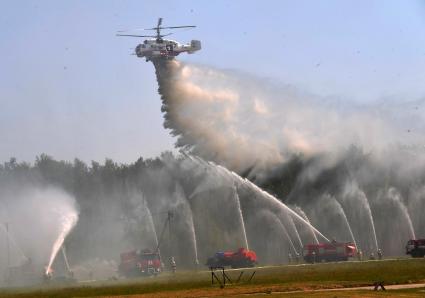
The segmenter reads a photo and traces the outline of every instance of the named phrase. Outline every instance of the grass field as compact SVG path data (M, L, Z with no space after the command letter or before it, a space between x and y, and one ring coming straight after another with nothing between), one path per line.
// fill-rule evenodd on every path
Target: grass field
M404 284L425 282L425 259L401 259L399 260L391 260L360 262L333 263L308 265L265 267L226 271L233 283L222 289L216 284L211 286L211 274L206 271L197 271L179 272L175 274L165 273L157 277L98 282L82 283L70 285L50 284L36 287L15 289L3 289L0 293L0 297L80 297L134 295L134 297L222 297L227 296L262 297L267 294L271 294L275 297L393 297L425 297L425 289L406 289L377 292L366 290L314 292L309 291L319 289L336 289L361 286L369 286L376 281L384 281L386 285L395 284ZM245 271L239 283L235 283L241 271ZM254 271L256 272L251 282L247 282L248 278ZM290 291L308 291L310 292L301 292L283 293Z

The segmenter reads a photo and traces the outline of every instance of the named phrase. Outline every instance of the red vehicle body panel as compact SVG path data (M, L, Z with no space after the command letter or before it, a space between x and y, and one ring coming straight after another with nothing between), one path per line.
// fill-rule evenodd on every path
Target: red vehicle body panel
M157 274L161 272L161 262L160 257L158 253L153 253L149 251L138 251L134 250L129 252L121 253L120 257L121 261L119 267L119 272L125 276L133 276L148 275Z
M310 263L314 262L329 261L344 261L348 260L348 258L356 256L356 248L354 244L350 242L345 243L332 241L328 243L310 244L304 246L303 252L304 260Z
M210 267L222 267L231 266L232 268L253 267L257 262L257 257L255 252L251 250L248 250L244 248L240 248L234 252L230 251L224 252L217 252L214 256L209 258L206 265Z

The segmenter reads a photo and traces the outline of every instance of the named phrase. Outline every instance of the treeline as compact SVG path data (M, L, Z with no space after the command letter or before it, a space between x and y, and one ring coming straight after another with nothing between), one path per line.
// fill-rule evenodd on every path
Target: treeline
M163 228L165 215L163 211L177 204L174 199L177 184L182 187L182 192L188 197L202 181L197 179L195 173L191 174L180 168L185 156L175 156L170 152L164 152L159 157L146 159L140 158L132 163L124 164L115 162L111 159L107 159L102 163L94 161L88 164L77 158L72 162L55 159L49 155L43 154L36 157L34 163L20 162L14 158L0 165L0 188L7 188L12 195L15 187L17 191L24 185L31 185L35 187L56 187L65 191L75 198L79 209L79 220L76 226L66 240L66 246L72 260L82 260L97 257L107 259L116 259L121 252L132 247L154 247L154 239L147 244L146 238L152 236L146 214L141 205L147 204L153 214L153 218L156 233L160 234ZM209 218L214 213L203 212L206 207L198 206L191 207L200 209L195 212L209 222L208 235L210 243L223 243L222 227L215 223L214 218ZM179 257L181 263L193 263L192 259L184 260L190 245L185 241L175 241L173 249L182 253L172 253ZM173 226L176 237L187 238L185 228L187 224L186 219L175 217ZM289 183L282 183L276 180L266 185L268 189L277 192L284 191L287 195L290 187ZM167 240L162 248L162 253L166 255L170 248ZM292 171L285 180L296 179L292 167L287 167ZM222 194L219 189L216 194L219 198ZM207 234L197 235L202 239Z
M0 165L0 188L5 189L13 195L14 190L18 191L22 186L47 187L56 187L65 191L75 198L79 211L79 222L66 241L68 250L77 259L83 256L102 256L99 249L107 256L113 255L117 256L117 248L108 247L108 243L113 238L120 242L122 237L127 237L129 243L134 242L143 232L143 225L133 224L127 224L132 219L137 217L134 213L135 204L132 200L136 192L143 193L156 193L161 184L152 174L164 168L163 156L174 158L171 152L165 152L159 157L152 159L146 159L140 158L133 163L125 164L119 164L110 159L106 159L104 164L94 161L88 164L76 158L73 162L57 160L50 156L45 154L38 155L33 164L26 162L19 162L15 157Z
M34 163L18 162L14 157L0 165L0 188L18 189L23 185L32 184L37 187L44 186L54 186L64 190L74 196L79 208L79 222L66 241L68 250L76 260L96 256L108 258L117 257L118 253L131 246L140 247L146 243L146 235L152 235L144 206L148 206L153 215L154 226L157 233L162 232L166 211L170 208L184 209L185 204L190 204L197 228L205 221L209 222L208 229L197 235L199 243L204 242L204 254L209 254L208 249L215 243L224 243L226 227L222 227L207 211L212 208L207 206L215 200L224 204L227 196L224 185L220 191L220 178L215 181L213 168L202 167L202 162L191 170L195 163L186 162L192 159L182 155L175 156L170 152L165 152L156 158L146 159L140 158L133 163L121 164L107 158L103 163L93 161L88 164L76 158L73 162L56 160L52 157L45 154L37 156ZM366 153L354 146L337 156L328 154L318 155L307 158L301 155L297 155L265 173L256 173L252 170L242 174L262 188L291 206L299 206L313 215L320 204L319 199L324 196L329 195L341 200L350 220L350 210L357 210L360 201L356 198L358 193L365 193L379 228L380 221L385 228L386 213L400 210L391 205L394 199L388 199L388 190L394 187L400 195L400 202L408 208L416 231L422 230L425 224L415 212L425 206L425 170L420 157L409 152L397 150L389 151L384 155ZM189 239L187 221L182 214L181 218L176 217L173 226L176 239ZM202 184L209 183L204 177L210 177L212 186L218 190L205 192L202 199L191 201L191 196ZM188 240L174 242L173 250L182 252L176 255L184 258L191 246ZM317 214L317 222L326 217ZM152 239L148 247L155 246ZM161 251L166 254L168 247ZM246 194L248 203L250 194ZM178 197L185 197L179 202ZM190 263L189 259L184 262Z

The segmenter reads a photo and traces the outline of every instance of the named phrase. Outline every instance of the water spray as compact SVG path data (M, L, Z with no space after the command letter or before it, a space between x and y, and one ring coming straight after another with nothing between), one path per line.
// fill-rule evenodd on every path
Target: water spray
M341 205L336 199L337 198L332 197L332 202L336 205L338 210L341 215L348 230L351 238L357 250L357 244L353 233L347 217L342 206Z
M416 237L411 219L407 208L402 201L400 195L396 190L395 188L390 188L388 191L388 197L394 202L395 202L405 218L407 222L409 231L410 233L410 238L412 239L416 239Z
M303 246L303 244L297 228L295 224L291 215L287 212L284 213L286 221L289 222L289 225L291 229L295 235L295 237L298 242L299 246L302 250Z
M379 248L376 233L375 226L373 218L372 213L369 202L364 192L362 191L360 191L360 192L357 197L358 197L361 202L365 207L369 221L371 226L373 239L374 241L376 251L378 251Z
M298 206L295 207L295 212L296 212L302 216L309 224L310 222L310 221L304 211ZM311 226L309 226L309 231L310 229L314 242L317 244L319 244L319 242L315 233L314 229L311 228Z
M143 204L145 208L145 212L147 213L148 220L154 237L155 243L155 247L159 246L158 245L158 239L155 227L153 220L153 218L150 210L148 206L146 201L143 198Z
M235 201L236 202L238 211L239 213L239 217L240 225L242 229L244 242L245 246L246 249L249 250L249 246L247 237L246 232L244 220L242 211L240 203L240 199L238 193L235 184L233 188Z
M61 248L64 242L66 237L75 225L77 223L78 217L78 213L73 210L66 214L62 214L61 217L60 222L61 220L60 226L61 230L56 240L53 245L52 251L50 257L45 273L46 275L50 275L52 265L60 248Z
M252 189L263 197L269 200L275 206L279 208L283 208L300 221L310 227L320 236L327 241L330 242L330 240L326 237L318 230L312 225L291 209L278 199L267 192L263 190L253 183L247 179L244 179L234 172L227 169L219 165L215 166L220 169L228 175L233 176L239 183Z

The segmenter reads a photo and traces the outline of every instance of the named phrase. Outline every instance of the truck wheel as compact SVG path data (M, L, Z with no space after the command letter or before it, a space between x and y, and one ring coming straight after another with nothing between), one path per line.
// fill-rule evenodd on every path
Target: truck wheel
M412 257L415 258L423 257L423 256L420 252L416 251L412 251L411 254Z
M303 258L305 259L303 260L307 263L308 263L312 264L313 262L313 258L308 256L307 256Z
M238 264L238 268L250 268L254 267L255 263L250 260L244 260L243 262L242 260L240 264Z

